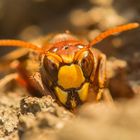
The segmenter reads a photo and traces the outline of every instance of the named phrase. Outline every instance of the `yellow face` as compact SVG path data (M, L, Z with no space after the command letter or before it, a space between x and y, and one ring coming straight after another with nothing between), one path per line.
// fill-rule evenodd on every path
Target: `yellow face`
M77 88L81 86L81 85L85 80L83 73L80 67L81 66L79 66L76 64L72 64L70 65L65 65L61 67L60 68L58 72L58 85L59 85L65 89L66 91L66 89Z
M54 93L56 97L59 101L62 104L67 108L72 109L86 101L88 94L90 82L90 76L92 72L93 66L93 62L91 54L88 50L87 50L84 49L79 52L78 50L76 53L69 54L71 53L65 55L61 54L61 56L55 53L49 52L47 56L45 56L43 60L44 62L43 64L45 76L47 80L45 82L47 83L47 87Z
M58 72L58 82L57 80L58 86L55 87L55 91L58 98L61 102L64 106L65 105L70 101L69 103L71 107L71 108L75 108L77 106L78 102L78 100L83 102L86 101L87 95L88 93L89 83L83 83L85 82L85 78L81 69L79 65L75 64L70 64L72 65L65 65L60 68Z

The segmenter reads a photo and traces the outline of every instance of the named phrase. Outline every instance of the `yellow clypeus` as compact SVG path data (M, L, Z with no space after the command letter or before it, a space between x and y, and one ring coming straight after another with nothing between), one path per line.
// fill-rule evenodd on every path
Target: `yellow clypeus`
M80 85L84 82L85 79L82 71L79 65L73 64L69 65L66 65L61 67L58 73L58 84L64 88L65 89L73 88L77 88L81 86Z

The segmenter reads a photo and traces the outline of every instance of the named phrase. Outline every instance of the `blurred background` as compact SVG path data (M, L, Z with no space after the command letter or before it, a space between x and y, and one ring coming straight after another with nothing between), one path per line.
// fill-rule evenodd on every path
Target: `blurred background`
M59 33L64 32L68 30L72 33L85 38L91 40L101 32L115 26L120 25L127 23L134 22L140 22L140 4L139 0L58 0L60 1L52 0L0 0L0 38L20 39L28 41L43 36L45 36L51 33ZM139 80L140 74L140 38L140 28L134 30L128 31L120 34L116 36L112 36L106 39L95 46L106 54L108 58L112 57L123 60L127 63L126 67L128 72L127 77L129 76L131 80L135 79ZM14 48L1 47L0 50L0 54L1 56ZM136 73L135 75L131 73ZM119 61L119 65L121 64Z
M87 139L88 140L113 140L117 139L121 140L140 139L140 107L139 109L140 103L140 27L108 38L99 43L94 46L105 53L107 57L107 76L108 80L107 87L104 91L104 94L110 94L113 98L116 108L108 108L106 105L100 104L83 105L78 117L73 116L70 112L58 107L56 104L52 103L51 99L47 97L40 98L24 97L25 89L15 83L7 78L12 73L16 71L10 70L9 65L5 68L0 58L1 68L5 70L0 73L1 80L0 89L0 137L10 136L12 140L35 140L76 140L78 139L83 140ZM101 32L115 26L133 22L140 22L140 0L0 0L0 39L21 39L26 41L30 41L41 37L51 33L60 33L68 30L72 33L91 40ZM0 47L0 57L13 49L8 47ZM55 134L57 139L49 139L49 135L54 135ZM71 124L67 124L67 120L71 120ZM130 101L127 104L123 101ZM114 113L114 109L119 111ZM135 96L134 100L127 100L129 99L133 99Z
M99 28L103 30L107 28L132 21L140 21L139 15L140 13L140 5L138 0L96 0L58 0L60 1L52 0L0 0L0 38L11 38L16 37L22 33L27 28L31 30L36 29L35 36L37 33L43 34L47 34L53 32L69 30L75 31L91 30Z
M82 35L87 38L90 39L94 38L99 32L118 25L134 21L140 22L140 5L138 0L116 0L118 1L112 0L58 0L60 1L52 0L0 0L0 38L15 38L20 39L27 40L51 33L62 32L69 29L73 33ZM123 41L127 44L135 46L134 44L140 44L136 35L140 30L135 30L122 35ZM118 47L122 42L118 38L112 42ZM106 52L111 51L113 50L107 49ZM0 51L2 54L2 50L5 51L3 48ZM109 46L111 44L106 44Z
M52 0L0 0L0 38L11 39L20 39L28 41L52 33L64 32L67 30L77 35L82 36L90 40L91 40L96 36L102 31L106 30L109 28L113 27L127 23L134 22L140 22L140 4L139 0L58 0L60 1ZM118 79L113 80L113 85L110 85L110 89L112 94L118 95L121 93L125 95L132 96L132 90L127 86L126 81L130 81L128 82L135 85L140 85L140 79L139 81L140 73L140 28L133 30L122 33L116 36L112 36L101 42L95 46L104 52L110 60L112 64L108 67L112 67L115 69L122 69L116 74ZM0 54L1 56L14 48L10 48L2 47L0 50ZM115 85L120 85L120 81L123 82L121 92L117 90L119 88ZM127 78L124 78L124 75L127 75ZM111 65L115 63L115 66ZM114 93L114 88L116 90ZM122 73L122 77L120 76Z

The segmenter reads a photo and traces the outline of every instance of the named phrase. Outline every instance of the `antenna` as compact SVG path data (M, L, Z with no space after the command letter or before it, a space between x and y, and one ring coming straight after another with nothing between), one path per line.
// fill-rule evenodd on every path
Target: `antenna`
M40 48L37 46L31 43L19 40L0 40L0 46L12 47L10 46L15 47L20 47L30 49L38 53L44 53L44 50L41 48Z
M108 31L103 32L96 37L90 42L89 47L91 47L104 39L108 37L117 33L118 33L129 30L139 27L139 23L131 23L129 24L123 25L116 27L115 27L111 29L106 30Z

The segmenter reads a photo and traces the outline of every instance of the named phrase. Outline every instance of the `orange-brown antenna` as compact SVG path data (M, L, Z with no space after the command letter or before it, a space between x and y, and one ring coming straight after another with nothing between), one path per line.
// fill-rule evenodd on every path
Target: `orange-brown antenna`
M39 53L44 53L43 49L38 47L38 46L35 45L31 43L19 40L0 40L0 46L4 46L11 47L11 46L15 47L19 47L31 49L36 52Z
M139 24L137 23L132 23L128 24L116 27L108 30L100 34L94 39L91 41L89 47L91 47L101 41L109 36L113 35L113 34L125 31L130 30L134 28L140 27L139 26Z

